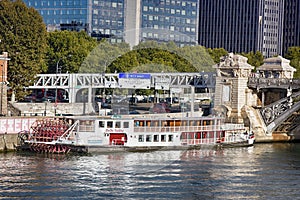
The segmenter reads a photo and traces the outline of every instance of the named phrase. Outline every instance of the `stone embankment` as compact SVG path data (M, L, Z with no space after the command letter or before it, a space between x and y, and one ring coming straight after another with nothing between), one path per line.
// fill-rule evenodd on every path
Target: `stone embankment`
M0 134L0 152L15 151L16 149L16 148L19 144L18 134Z

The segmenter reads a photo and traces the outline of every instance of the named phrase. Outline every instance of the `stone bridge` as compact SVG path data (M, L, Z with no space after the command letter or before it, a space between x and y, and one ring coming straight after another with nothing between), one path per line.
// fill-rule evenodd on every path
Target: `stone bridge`
M215 102L214 101L216 113L224 113L228 122L238 122L247 124L253 131L256 135L259 141L287 141L293 139L300 139L300 134L298 125L300 121L300 92L300 79L293 79L293 75L296 70L289 65L289 60L285 59L280 56L272 58L265 59L264 64L256 69L256 73L251 72L255 68L247 63L247 58L230 53L230 54L221 58L221 62L215 65L217 73L216 77Z
M259 109L261 115L264 122L267 127L267 132L272 133L285 133L290 135L294 135L298 124L300 120L300 118L298 119L300 108L300 91L299 93L300 85L300 79L278 78L271 78L253 77L248 78L248 87L257 91L258 94L261 90L262 98L262 105ZM273 102L267 104L264 102L266 93L269 93L266 95L273 97ZM281 97L278 99L275 97Z

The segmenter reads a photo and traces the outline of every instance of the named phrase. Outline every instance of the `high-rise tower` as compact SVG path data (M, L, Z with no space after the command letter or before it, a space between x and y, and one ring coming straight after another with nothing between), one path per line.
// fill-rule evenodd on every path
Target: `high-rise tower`
M237 53L254 51L261 51L265 57L282 54L283 26L284 0L222 0L201 0L199 3L199 44L211 48L223 48L230 52L235 52Z

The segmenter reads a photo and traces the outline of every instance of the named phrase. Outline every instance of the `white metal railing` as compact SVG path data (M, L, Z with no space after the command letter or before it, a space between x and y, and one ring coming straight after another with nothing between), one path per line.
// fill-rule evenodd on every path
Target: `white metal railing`
M180 142L181 140L181 145L192 145L207 144L212 144L216 143L216 139L214 138L205 138L203 139L181 139Z
M223 125L215 125L197 126L176 126L158 127L152 127L146 126L138 127L134 127L134 132L195 132L206 131L225 130L235 130L244 129L244 125L242 124L225 124Z
M79 132L94 132L95 130L94 125L79 125Z
M158 127L150 127L146 126L140 127L134 127L134 132L190 132L205 131L209 131L220 130L221 127L218 125L211 125L207 126L176 126Z

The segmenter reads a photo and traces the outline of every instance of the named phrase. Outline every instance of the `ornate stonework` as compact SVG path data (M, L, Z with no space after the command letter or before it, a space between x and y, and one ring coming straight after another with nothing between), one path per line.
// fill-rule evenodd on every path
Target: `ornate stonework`
M226 116L229 121L233 122L243 122L243 118L241 112L243 106L247 105L247 101L249 98L249 90L247 86L248 78L251 74L251 70L255 68L247 63L247 58L243 56L230 53L228 55L221 57L220 62L213 67L216 69L217 75L216 79L215 100L215 107L216 109L225 107L227 111Z
M215 65L214 68L216 68L217 74L217 76L232 77L249 77L251 73L251 70L255 68L254 67L247 63L248 58L245 57L240 55L236 55L232 53L230 53L226 56L221 57L220 62L220 63Z

